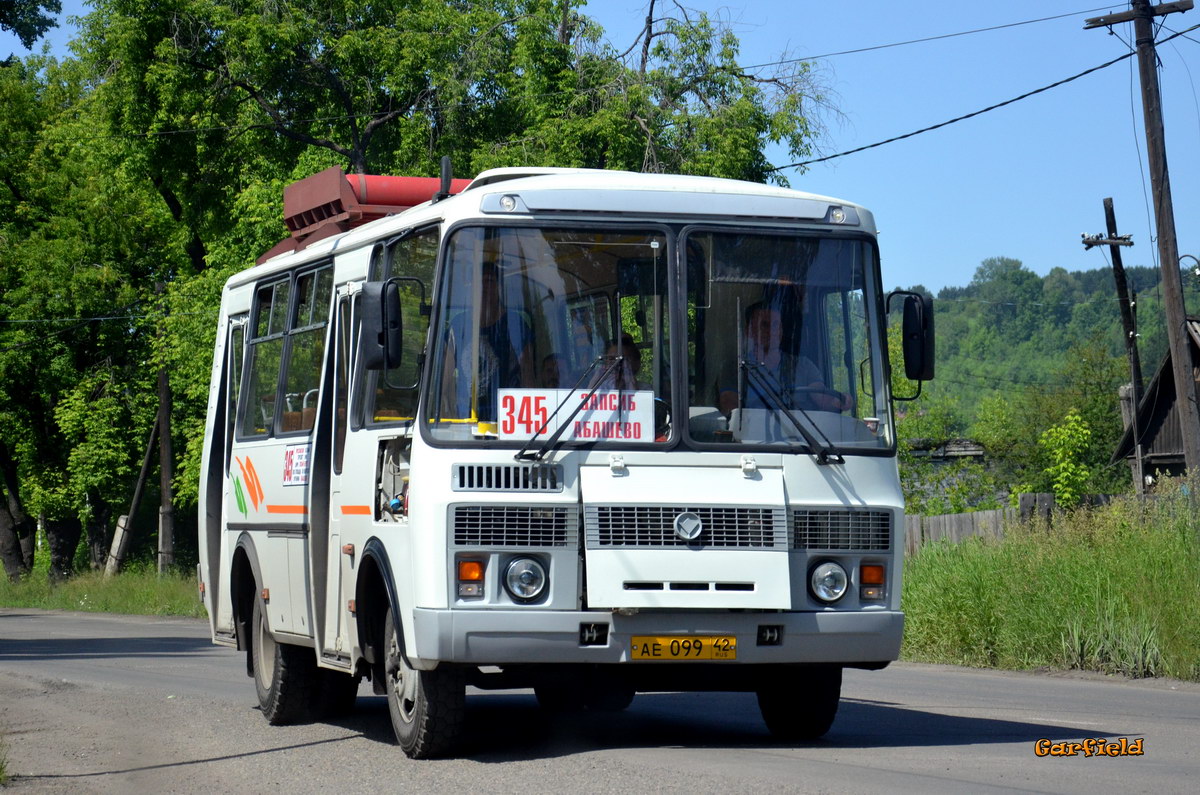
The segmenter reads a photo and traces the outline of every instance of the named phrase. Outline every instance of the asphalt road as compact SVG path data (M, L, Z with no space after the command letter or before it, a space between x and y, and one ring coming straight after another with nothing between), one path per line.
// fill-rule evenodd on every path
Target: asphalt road
M898 663L881 672L847 671L840 713L829 735L818 743L791 747L774 742L762 723L752 694L641 694L624 713L546 717L530 692L470 694L466 740L459 758L426 762L409 761L392 742L385 701L363 686L354 716L335 722L272 728L260 715L242 655L210 644L204 621L0 609L0 752L6 756L12 791L45 792L381 792L890 792L1194 792L1200 769L1200 685L1162 680L1131 682L1096 676L1012 673ZM1038 756L1038 742L1079 743L1089 738L1141 740L1141 756Z

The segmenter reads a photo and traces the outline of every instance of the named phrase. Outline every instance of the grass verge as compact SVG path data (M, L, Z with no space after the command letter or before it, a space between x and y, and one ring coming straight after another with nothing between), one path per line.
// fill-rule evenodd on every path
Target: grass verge
M134 566L111 578L105 578L102 572L84 572L64 582L51 584L44 572L35 571L18 583L12 583L0 575L0 606L130 614L202 617L207 615L198 596L195 576L170 573L160 576L152 566L138 567Z
M1123 499L1100 508L1057 514L1049 521L1009 525L1001 542L974 539L958 544L938 543L927 546L906 563L903 603L907 618L902 657L907 660L1017 669L1044 667L1091 670L1137 677L1165 676L1200 681L1200 639L1193 607L1200 602L1200 500L1196 484L1177 484L1151 500Z

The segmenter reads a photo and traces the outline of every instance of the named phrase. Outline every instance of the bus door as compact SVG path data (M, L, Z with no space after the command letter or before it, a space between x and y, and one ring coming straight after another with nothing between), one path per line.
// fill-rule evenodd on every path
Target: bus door
M218 634L232 638L234 631L231 594L225 577L231 570L236 533L230 538L225 528L241 519L237 511L233 471L233 447L238 406L241 399L241 382L243 371L247 314L229 317L225 332L223 353L224 427L212 431L216 439L209 455L219 455L221 463L221 496L218 521L209 525L206 538L205 559L211 606L215 613L213 624ZM215 484L210 479L210 489Z
M326 264L266 280L257 286L247 338L247 367L232 458L233 500L229 513L240 518L229 529L247 530L253 533L263 588L268 589L268 614L271 630L309 636L313 632L307 608L311 435L315 424L332 284L332 267Z
M350 411L350 377L354 370L357 335L357 320L354 316L354 301L349 284L338 288L333 311L333 328L330 338L333 349L330 363L334 370L333 385L332 437L330 449L328 535L327 552L325 559L324 626L319 626L322 656L328 660L349 662L349 642L347 637L348 601L353 595L346 590L354 581L351 569L355 557L361 550L348 554L343 550L343 527L346 522L369 522L372 512L368 490L344 489L346 448Z

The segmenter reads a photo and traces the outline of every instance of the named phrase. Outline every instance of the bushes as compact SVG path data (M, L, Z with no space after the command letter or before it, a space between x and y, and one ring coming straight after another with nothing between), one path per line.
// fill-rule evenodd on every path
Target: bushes
M1004 541L971 540L958 544L938 543L927 546L907 563L903 595L907 623L903 654L906 659L977 666L1078 668L1139 677L1158 675L1200 680L1200 634L1193 610L1200 601L1200 527L1195 484L1173 484L1166 493L1145 501L1130 497L1099 508L1055 514L1051 519L1007 526Z

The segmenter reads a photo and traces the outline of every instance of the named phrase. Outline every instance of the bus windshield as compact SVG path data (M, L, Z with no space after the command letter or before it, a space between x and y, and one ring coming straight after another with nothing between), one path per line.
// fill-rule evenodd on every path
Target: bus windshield
M892 443L887 387L879 352L883 338L877 319L874 247L864 239L725 231L694 231L681 244L687 260L689 418L687 435L698 443L730 444L851 450L888 449Z
M671 437L666 417L669 393L667 286L668 278L666 235L658 230L512 227L463 227L448 239L432 358L433 366L424 413L432 438L443 442L476 440L525 441L558 433L561 442L663 443Z

